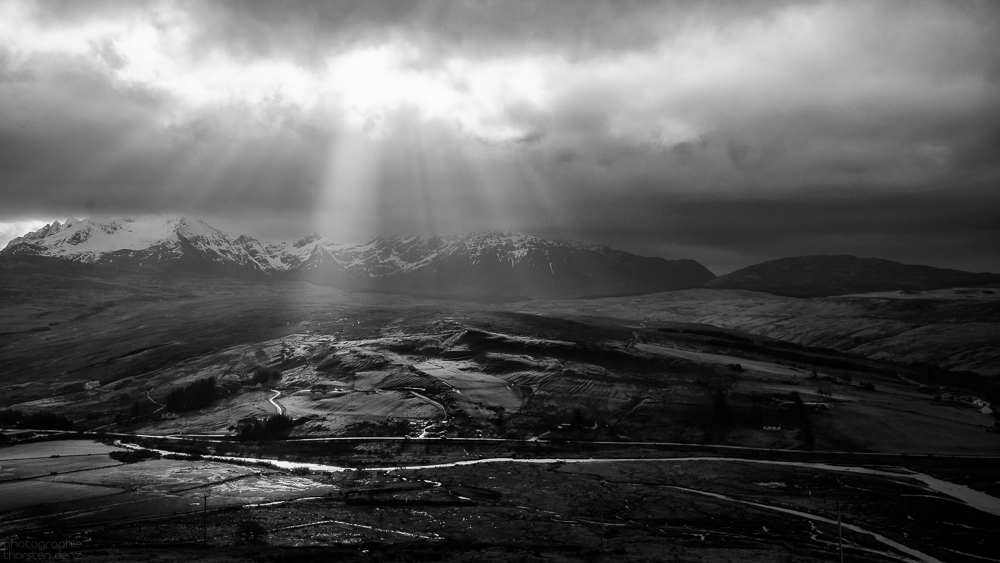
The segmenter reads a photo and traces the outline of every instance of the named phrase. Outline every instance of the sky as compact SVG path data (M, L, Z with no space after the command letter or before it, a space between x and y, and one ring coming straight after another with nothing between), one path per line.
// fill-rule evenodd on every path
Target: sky
M696 259L718 274L786 255L849 254L976 271L1000 272L1000 2L938 2L877 0L662 2L623 0L330 1L0 0L0 243L49 221L84 216L177 215L196 216L235 234L290 240L315 232L344 242L359 242L375 234L455 234L484 230L507 230L601 244L649 256Z

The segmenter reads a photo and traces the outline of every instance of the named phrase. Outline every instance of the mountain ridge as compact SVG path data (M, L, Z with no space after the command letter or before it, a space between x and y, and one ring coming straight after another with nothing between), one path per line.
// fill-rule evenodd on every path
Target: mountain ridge
M639 256L611 248L570 241L551 241L512 231L494 231L442 236L380 235L358 245L337 243L312 233L292 243L263 241L247 235L231 236L199 219L158 218L58 221L10 241L0 254L46 256L81 262L130 266L207 269L238 276L290 278L347 289L455 297L560 298L648 293L699 286L716 276L695 260L672 260Z

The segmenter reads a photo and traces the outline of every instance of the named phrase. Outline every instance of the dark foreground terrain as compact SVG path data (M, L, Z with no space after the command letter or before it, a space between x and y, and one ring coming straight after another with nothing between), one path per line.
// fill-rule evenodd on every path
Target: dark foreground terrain
M846 559L852 561L979 561L994 555L993 537L1000 521L995 459L957 459L739 451L716 455L670 447L503 442L444 443L417 440L393 442L357 441L334 448L308 448L309 452L349 462L354 452L390 454L383 464L365 467L287 461L265 464L226 458L200 459L181 454L122 465L108 456L109 447L94 442L62 441L21 444L0 451L5 472L1 486L7 500L0 531L14 543L5 553L69 553L73 558L113 560L323 561L470 561L829 561L838 548L838 509ZM215 450L216 444L186 445L178 449Z
M838 503L847 561L1000 561L991 540L1000 525L1000 435L985 408L997 392L988 340L997 327L995 294L976 290L797 299L729 290L690 290L632 298L490 304L347 292L300 283L269 283L69 265L28 267L2 269L3 322L0 326L0 407L8 446L0 450L0 538L36 543L9 545L5 554L49 548L101 560L590 561L828 561L836 557Z

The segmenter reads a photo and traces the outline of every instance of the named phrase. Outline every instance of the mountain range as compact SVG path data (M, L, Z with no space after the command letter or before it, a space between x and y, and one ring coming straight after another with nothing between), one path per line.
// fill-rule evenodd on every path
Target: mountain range
M46 256L79 262L127 267L149 267L219 273L228 275L302 280L352 290L389 292L433 296L503 299L550 299L647 293L700 286L716 276L696 261L643 257L605 247L566 241L550 241L514 232L483 232L460 236L379 236L357 245L337 243L313 234L292 243L263 241L244 235L234 237L200 220L184 218L90 219L52 223L11 241L0 254L18 256Z
M459 236L377 236L361 244L344 244L314 234L291 243L264 241L245 235L233 236L198 219L145 217L134 219L94 219L58 221L10 241L0 255L52 257L83 263L129 268L138 267L267 279L293 279L350 290L398 293L424 296L506 300L555 299L643 294L697 287L749 290L791 297L816 297L898 290L923 291L950 288L1000 285L999 274L975 273L852 256L805 256L771 260L717 277L697 261L643 257L607 247L568 241L551 241L515 232L482 232Z

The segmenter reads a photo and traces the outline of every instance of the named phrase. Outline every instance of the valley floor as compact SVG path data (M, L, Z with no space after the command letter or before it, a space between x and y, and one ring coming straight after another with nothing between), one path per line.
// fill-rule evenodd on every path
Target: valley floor
M845 555L853 561L975 561L991 557L991 533L1000 523L1000 498L968 487L990 486L1000 459L886 458L879 466L863 455L852 460L857 464L695 455L644 448L578 450L568 445L505 446L455 445L434 442L371 446L391 449L395 460L413 460L394 467L315 466L307 472L293 462L234 464L222 458L197 460L183 455L121 465L106 454L120 448L84 441L50 441L0 449L0 492L11 501L0 512L0 534L21 545L65 546L45 551L50 554L74 545L82 558L128 560L155 553L155 559L242 560L323 559L399 561L426 558L449 561L479 560L654 561L667 557L691 561L825 561L837 550L837 510L842 520ZM8 548L6 554L33 552Z

